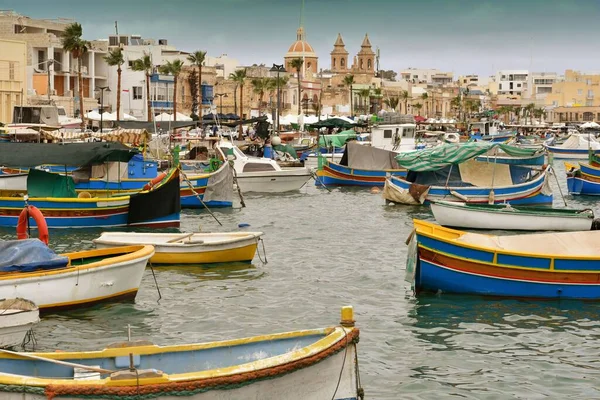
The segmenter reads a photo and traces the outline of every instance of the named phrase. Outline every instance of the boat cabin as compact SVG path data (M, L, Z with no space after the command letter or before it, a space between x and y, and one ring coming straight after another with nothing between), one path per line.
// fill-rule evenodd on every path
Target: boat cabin
M35 106L15 106L13 110L13 118L12 125L42 126L60 127L59 118L59 112L57 106L43 105L37 105Z
M500 133L505 129L505 125L500 121L495 120L491 121L485 121L473 122L469 124L469 132L474 134L487 135L496 135Z
M398 124L384 124L373 126L371 132L371 146L391 151L411 151L416 149L416 124L408 123L400 123Z

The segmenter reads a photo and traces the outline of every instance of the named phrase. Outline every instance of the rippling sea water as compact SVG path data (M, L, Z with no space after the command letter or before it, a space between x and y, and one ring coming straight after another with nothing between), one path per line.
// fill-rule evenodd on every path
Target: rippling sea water
M135 303L112 304L46 316L36 329L39 350L93 350L127 338L127 325L131 324L134 339L148 339L157 344L176 344L233 338L291 330L330 326L338 323L340 306L354 305L357 324L361 329L359 348L360 371L367 399L428 399L451 398L484 399L600 398L600 305L594 302L528 301L445 295L414 297L404 277L406 250L404 242L411 231L413 218L433 219L425 207L386 206L380 195L370 193L368 189L317 189L312 183L296 194L245 196L247 207L214 212L225 226L221 227L205 212L185 210L182 216L182 231L237 231L239 222L251 225L244 230L263 231L268 263L263 265L257 256L251 264L229 264L210 267L154 267L162 296L160 302L151 271L147 269ZM92 248L91 240L101 232L92 230L51 231L51 247L62 252ZM567 198L571 206L597 209L594 198ZM558 176L564 193L566 188L562 165L557 162ZM562 201L554 180L555 207ZM12 231L2 231L4 238L15 237Z

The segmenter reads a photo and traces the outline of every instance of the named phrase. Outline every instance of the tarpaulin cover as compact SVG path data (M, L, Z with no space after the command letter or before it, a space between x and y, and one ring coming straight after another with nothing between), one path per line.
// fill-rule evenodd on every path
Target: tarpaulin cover
M273 145L273 149L278 152L285 153L292 157L292 158L297 159L297 154L296 150L293 145L289 144L283 144L279 145Z
M454 164L459 164L473 158L483 154L495 148L511 156L520 157L536 155L537 150L533 149L524 149L499 143L483 142L471 142L473 143L455 144L447 144L428 149L410 152L402 153L395 157L400 166L412 171L435 171Z
M319 146L325 147L329 147L331 146L340 148L344 146L348 140L356 139L356 132L353 130L347 130L349 131L338 132L340 133L329 135L320 135L319 140Z
M57 255L41 241L37 239L28 239L24 240L18 240L4 241L0 242L0 253L2 257L0 261L0 272L6 273L9 272L30 272L38 270L48 270L61 268L65 268L70 260L66 257Z
M158 187L151 191L147 192L142 192L131 195L130 199L128 217L128 224L141 223L165 217L174 214L179 215L181 209L180 204L180 183L178 169L171 172L165 183L160 183Z
M27 180L27 191L29 196L33 198L42 198L46 197L57 198L76 198L77 194L75 190L75 184L73 178L70 176L66 176L35 169L29 169Z
M52 143L0 143L0 165L8 167L33 167L46 164L50 164L76 166L82 166L100 164L110 161L115 161L128 162L138 151L117 142L95 142L91 143L68 143L64 144Z
M347 143L344 154L339 164L347 166L350 168L368 170L380 170L398 169L400 168L394 157L398 154L390 151L369 146L351 141Z

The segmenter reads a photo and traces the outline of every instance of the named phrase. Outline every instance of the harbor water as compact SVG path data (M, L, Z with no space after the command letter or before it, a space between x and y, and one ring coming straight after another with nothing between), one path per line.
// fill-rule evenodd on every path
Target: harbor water
M368 399L429 399L450 398L475 399L600 398L600 304L592 302L498 299L440 294L414 297L404 275L406 252L405 240L412 231L412 218L433 219L427 207L387 206L380 194L372 194L368 188L327 190L315 188L312 181L298 193L279 195L245 195L247 208L214 211L224 226L219 226L207 212L184 210L181 231L263 231L268 263L264 264L256 256L252 264L228 264L209 267L153 267L161 297L160 301L152 271L148 267L135 302L101 305L88 309L47 315L36 328L37 350L94 350L127 338L127 326L131 325L132 339L148 339L160 345L211 341L338 324L340 307L353 304L361 336L358 348L362 384ZM93 248L91 240L100 235L98 230L51 231L51 247L60 252ZM600 214L594 198L568 198L570 208L590 208ZM564 193L566 188L563 164L556 161L557 175ZM561 206L561 197L554 179L555 206ZM15 238L14 232L2 231L3 238ZM247 223L250 227L238 228L239 223Z

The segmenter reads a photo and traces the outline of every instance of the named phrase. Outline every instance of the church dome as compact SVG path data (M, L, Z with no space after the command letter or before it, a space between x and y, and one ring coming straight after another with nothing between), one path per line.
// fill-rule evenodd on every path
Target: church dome
M287 58L304 57L317 57L312 46L306 41L303 27L300 27L297 31L297 39L290 47L285 57Z

